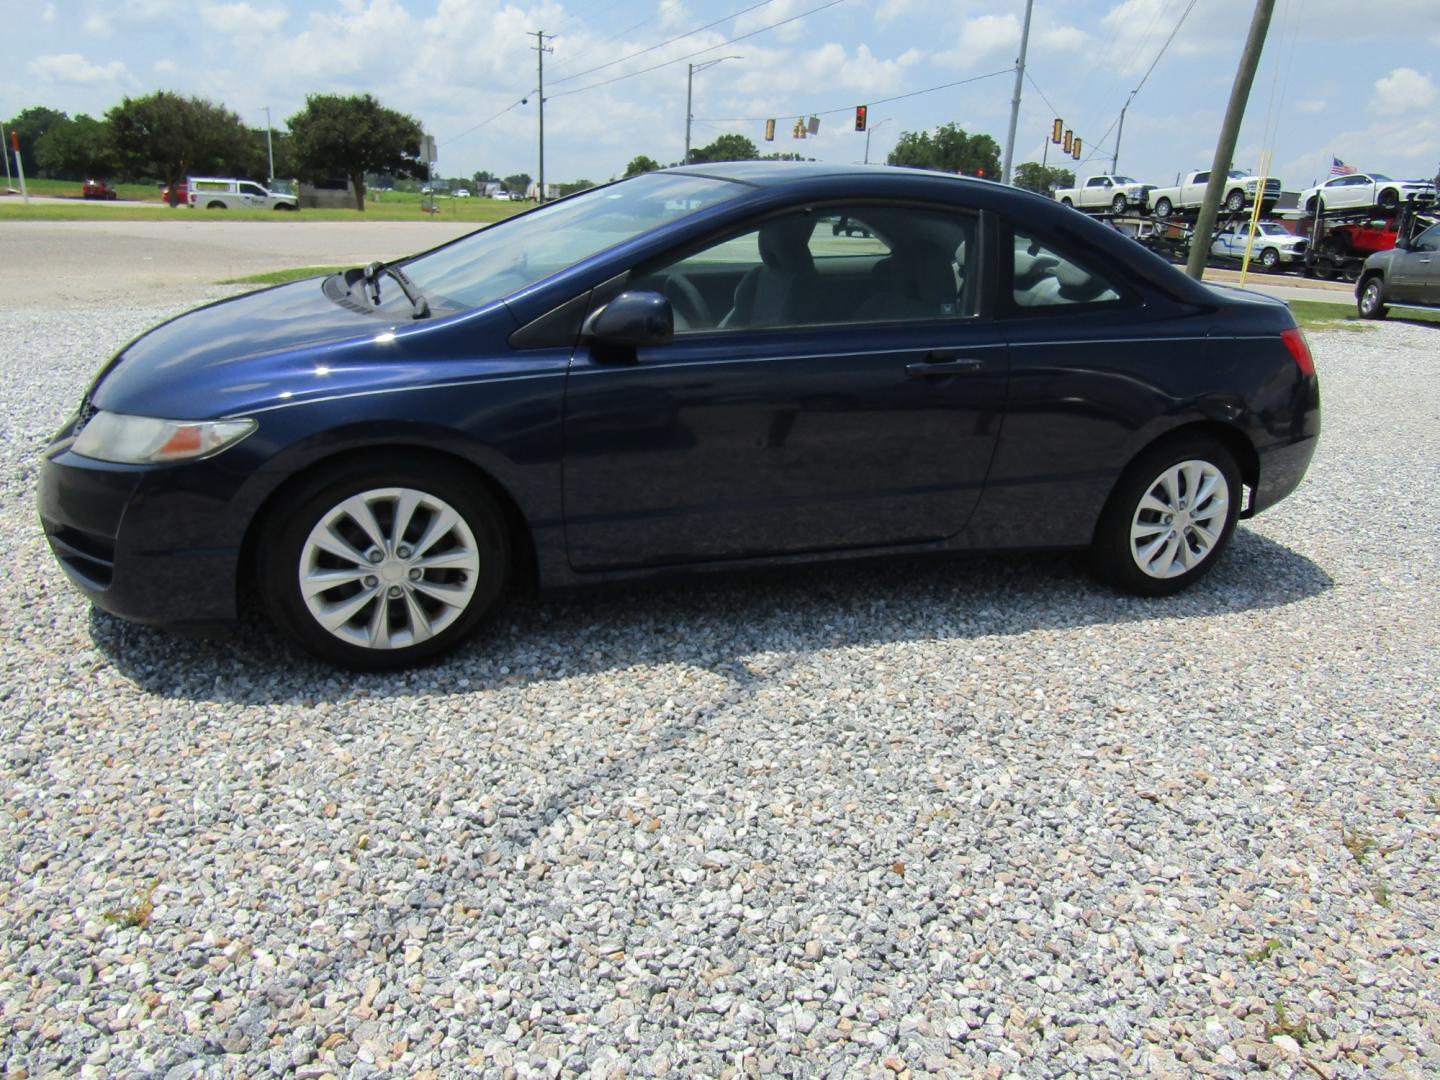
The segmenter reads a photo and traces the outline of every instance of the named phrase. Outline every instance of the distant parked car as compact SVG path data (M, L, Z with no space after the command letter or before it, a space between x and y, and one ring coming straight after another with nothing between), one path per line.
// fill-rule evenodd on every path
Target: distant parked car
M1435 184L1431 181L1398 181L1378 173L1356 173L1330 179L1323 184L1305 190L1300 196L1299 205L1308 213L1314 214L1321 206L1327 211L1376 207L1389 210L1396 209L1404 201L1418 195L1435 195Z
M101 200L113 200L117 199L117 193L111 188L105 180L88 179L82 186L82 197L86 199Z
M278 211L298 211L300 207L297 196L272 192L252 181L224 178L189 177L186 182L188 186L188 203L192 208L217 209L270 209Z
M507 192L502 190L495 192L492 196L493 199L501 201L507 201L511 200L511 195Z
M178 185L175 205L180 206L188 206L188 186L184 181ZM170 204L170 188L167 184L161 187L161 197L164 202Z
M1150 597L1178 593L1218 563L1238 521L1276 504L1300 484L1320 433L1319 385L1306 341L1284 301L1195 281L1101 223L1014 187L920 171L751 161L654 172L580 193L408 259L383 261L214 303L155 327L104 365L46 451L39 478L39 519L60 566L99 608L148 623L232 621L248 581L275 622L299 644L331 662L375 669L418 663L450 649L499 610L512 582L556 588L674 573L703 590L698 571L835 558L1003 549L1088 549L1096 569L1119 588ZM836 257L830 223L860 223L873 238ZM1252 553L1228 585L1243 600L1267 568Z
M467 198L471 197L471 193L468 189L460 188L453 193L455 198Z

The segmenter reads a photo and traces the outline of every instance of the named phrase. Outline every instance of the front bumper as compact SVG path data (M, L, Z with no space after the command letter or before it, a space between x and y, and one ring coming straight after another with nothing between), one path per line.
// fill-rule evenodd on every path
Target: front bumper
M63 571L98 608L136 622L167 625L213 625L233 622L237 613L237 579L243 530L229 531L225 501L217 497L211 469L203 461L190 466L140 467L106 464L71 453L68 438L51 447L41 468L37 496L38 512L48 542Z

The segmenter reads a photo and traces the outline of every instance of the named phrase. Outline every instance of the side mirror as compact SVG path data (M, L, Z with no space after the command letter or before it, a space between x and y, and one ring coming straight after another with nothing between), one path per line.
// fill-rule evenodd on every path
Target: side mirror
M634 347L666 345L672 341L674 332L674 316L670 301L658 292L626 292L620 294L590 316L582 328L583 337L604 343Z

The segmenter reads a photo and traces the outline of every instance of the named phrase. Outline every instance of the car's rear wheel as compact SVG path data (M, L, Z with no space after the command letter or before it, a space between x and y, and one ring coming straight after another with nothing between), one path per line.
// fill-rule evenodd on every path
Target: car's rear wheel
M219 209L223 210L228 208L227 204L222 201L215 200L207 203L207 209Z
M1128 204L1127 197L1123 195L1116 195L1112 201L1111 208L1112 212L1116 214L1121 214L1126 211Z
M1068 197L1064 197L1061 201L1064 206L1068 207L1073 208L1073 201Z
M1378 276L1372 276L1365 282L1357 301L1358 312L1361 317L1369 319L1384 319L1388 314L1388 308L1384 301L1384 291L1382 279Z
M285 496L268 519L272 524L260 538L258 580L266 608L277 625L306 650L327 661L361 669L390 669L423 662L453 648L497 606L509 576L509 543L501 511L478 483L458 468L424 458L357 458L311 477Z
M1143 453L1124 473L1102 515L1091 549L1091 561L1099 574L1123 590L1148 597L1178 593L1208 572L1215 564L1233 534L1242 495L1240 472L1232 455L1215 439L1187 436L1164 442Z
M1173 212L1173 206L1170 199L1163 197L1157 200L1154 209L1155 216L1164 219L1170 217Z

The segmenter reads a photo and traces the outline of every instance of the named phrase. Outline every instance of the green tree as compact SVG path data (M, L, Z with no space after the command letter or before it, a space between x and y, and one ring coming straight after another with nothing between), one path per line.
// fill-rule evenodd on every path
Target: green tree
M528 191L532 179L530 175L523 172L506 177L503 182L505 190L516 197L524 197Z
M118 165L126 176L159 179L170 187L172 203L178 198L178 185L187 175L208 173L247 175L254 165L255 143L252 130L246 128L234 112L201 98L181 96L169 91L161 91L139 98L125 98L107 113Z
M986 134L969 135L952 122L936 128L933 134L926 132L904 132L886 160L891 164L999 179L1000 167L1000 148L995 139Z
M661 166L652 158L645 155L639 155L631 160L627 166L623 177L627 178L658 170Z
M108 177L118 169L109 123L81 114L71 120L67 119L53 126L35 142L35 154L39 168L44 176L69 179L85 179L93 177Z
M488 171L481 170L476 172L472 176L472 181L477 185L481 185L488 183L496 182L500 179Z
M358 210L364 211L366 172L399 175L424 176L426 167L420 159L421 125L411 116L384 107L371 95L310 94L303 109L287 121L293 141L297 175L312 182L346 175L353 185Z
M6 138L5 152L12 155L12 170L13 166L13 151L9 141L9 132L14 131L19 137L21 158L26 174L35 178L44 175L36 157L36 144L51 128L68 121L66 112L39 106L25 109L5 124Z
M558 185L558 192L560 197L564 197L596 186L594 182L587 179L580 179L575 181L566 183L562 183Z
M720 136L713 142L707 146L691 150L690 162L715 162L756 160L759 156L756 145L747 137L737 134L726 134Z
M1025 162L1016 166L1014 172L1014 186L1049 196L1057 188L1074 186L1075 176L1073 170L1056 167L1046 166L1033 162Z

